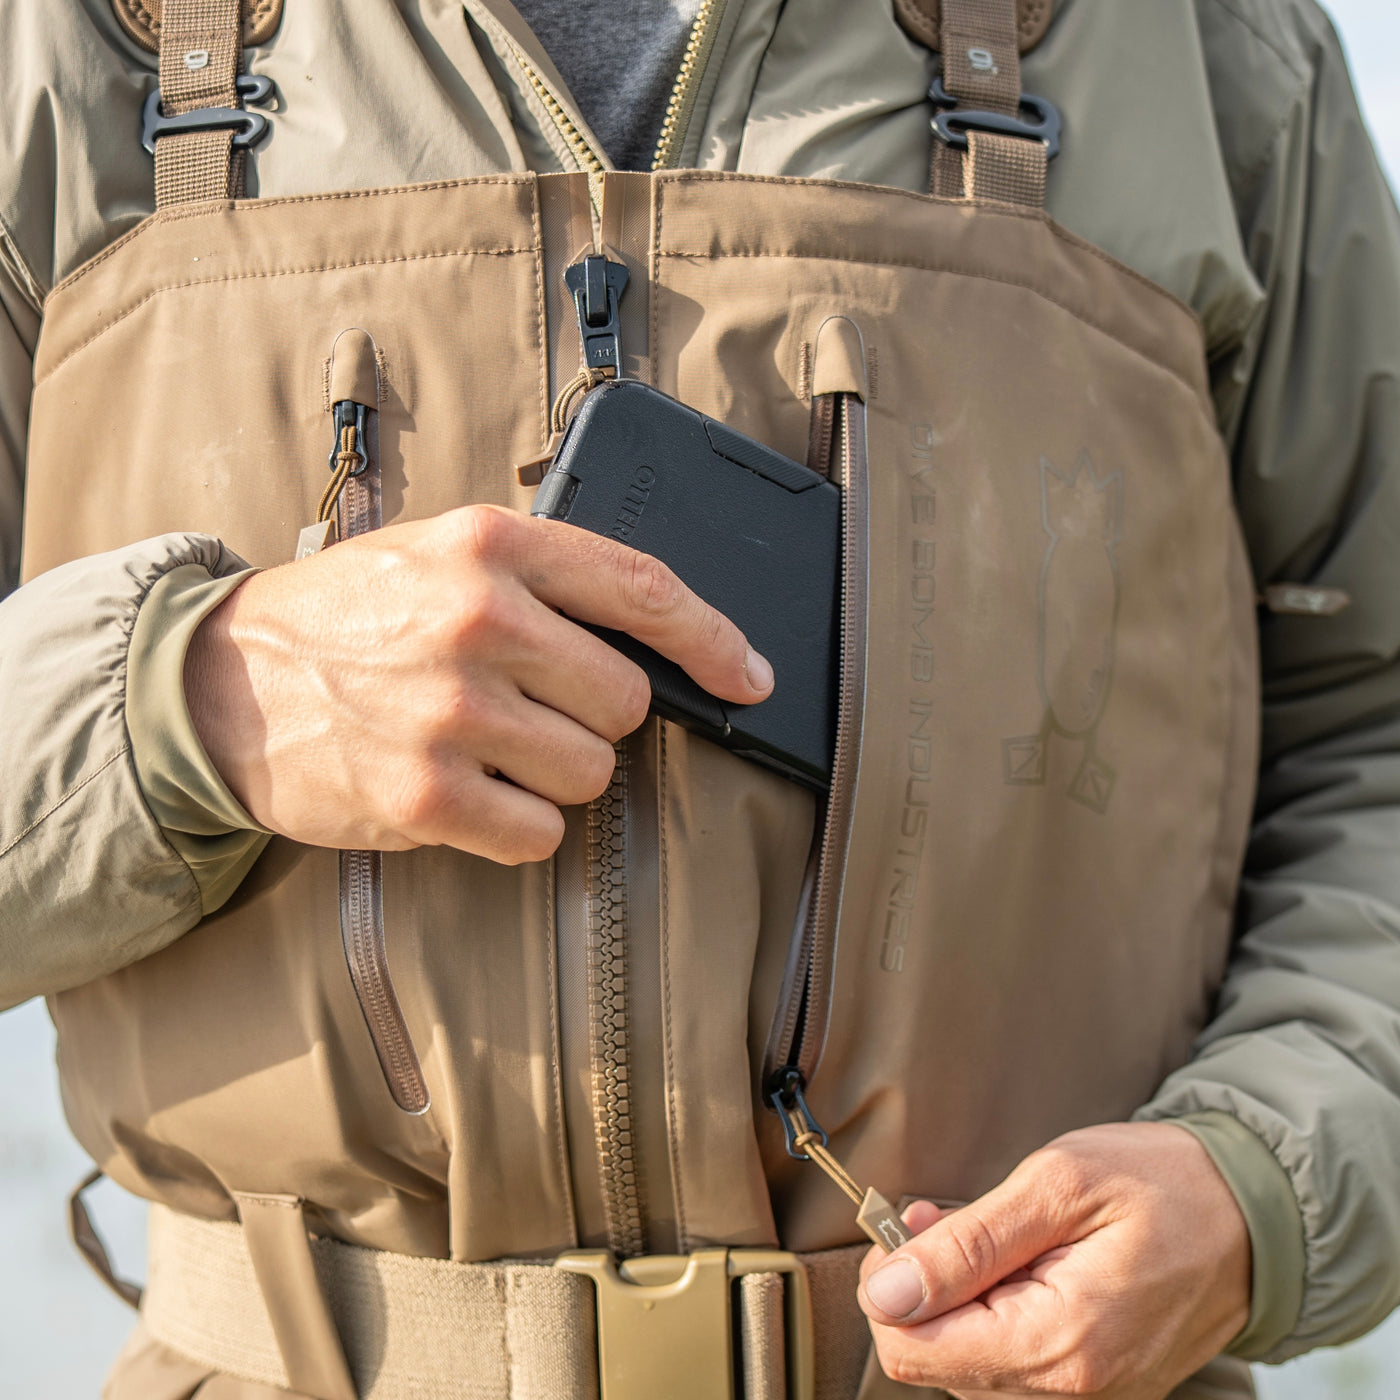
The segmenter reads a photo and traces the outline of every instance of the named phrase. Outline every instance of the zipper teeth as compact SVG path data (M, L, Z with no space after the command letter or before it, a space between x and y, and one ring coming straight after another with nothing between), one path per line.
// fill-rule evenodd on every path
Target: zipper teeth
M651 166L653 171L671 167L679 157L679 139L687 127L698 96L699 79L703 74L718 30L718 20L723 11L723 0L703 0L690 32L677 77L671 93Z
M591 174L600 175L604 170L601 160L579 131L558 100L521 50L511 45L513 55L577 161L580 168Z
M849 574L860 525L861 502L857 498L865 483L855 483L854 436L850 419L850 396L842 396L834 437L839 441L842 467L842 545L848 573L843 589L840 617L840 669L838 722L826 823L808 929L806 1014L797 1030L789 1058L810 1082L825 1030L833 923L838 912L837 844L844 840L851 818L852 772L859 748L860 726L856 710L860 700L855 651L862 633L859 614L865 598L857 598ZM814 1037L814 1021L822 1028Z
M617 765L609 790L588 809L587 836L589 878L587 967L592 1091L601 1194L610 1248L623 1257L645 1253L642 1205L633 1136L628 1033L626 846L625 810L627 777L625 750L619 744Z
M397 1105L406 1113L420 1114L429 1106L429 1097L418 1058L410 1039L389 974L382 939L382 915L377 908L381 858L380 852L346 851L343 856L342 879L348 888L349 905L346 947L353 983L388 1088Z
M382 892L382 854L376 851L342 851L340 868L342 939L352 982L387 1085L396 1104L406 1113L417 1115L429 1109L430 1098L417 1052L414 1046L390 974L385 943ZM374 501L367 475L347 479L338 504L343 536L347 538L369 532L378 524L372 514ZM369 468L369 441L358 444Z

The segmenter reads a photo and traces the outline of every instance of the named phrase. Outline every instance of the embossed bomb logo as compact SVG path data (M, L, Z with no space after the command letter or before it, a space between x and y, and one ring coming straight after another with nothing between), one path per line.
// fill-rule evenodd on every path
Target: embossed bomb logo
M1048 751L1053 734L1082 745L1081 758L1068 787L1068 796L1101 816L1107 810L1116 780L1116 770L1096 752L1097 730L1105 710L1113 676L1120 582L1115 550L1121 536L1122 472L1100 478L1086 450L1066 476L1044 457L1040 463L1042 525L1049 538L1041 570L1038 597L1038 640L1039 686L1044 708L1039 731L1003 740L1005 782L1015 785L1042 785L1046 779Z

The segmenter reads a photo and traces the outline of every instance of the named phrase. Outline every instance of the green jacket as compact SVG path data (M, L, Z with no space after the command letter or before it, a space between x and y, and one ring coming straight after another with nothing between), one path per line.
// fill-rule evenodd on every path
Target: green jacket
M1400 1300L1400 1186L1400 764L1400 225L1356 108L1338 43L1312 0L1063 0L1047 38L1025 61L1025 88L1060 105L1069 135L1049 181L1049 210L1060 222L1186 300L1206 325L1218 415L1257 583L1344 589L1352 603L1335 617L1261 613L1264 742L1257 819L1241 890L1237 947L1218 1007L1191 1064L1169 1077L1139 1116L1183 1120L1201 1136L1242 1202L1255 1251L1255 1308L1236 1351L1273 1361L1366 1331ZM219 781L194 737L179 682L185 640L242 569L209 538L177 535L66 566L17 589L32 356L48 290L152 211L151 165L133 136L155 61L124 36L106 0L0 10L0 305L0 585L12 592L0 608L0 889L0 1005L74 986L163 948L227 899L265 839ZM252 193L280 195L573 165L485 7L419 0L356 6L353 29L327 45L328 0L290 0L282 28L251 63L298 87L297 116L252 163ZM915 46L816 44L809 37L866 14L888 27L888 0L790 0L777 38L778 0L730 0L725 42L678 154L682 164L769 174L847 178L922 190L926 176L928 56ZM414 88L395 142L356 143L355 107L396 104L426 61L438 85Z

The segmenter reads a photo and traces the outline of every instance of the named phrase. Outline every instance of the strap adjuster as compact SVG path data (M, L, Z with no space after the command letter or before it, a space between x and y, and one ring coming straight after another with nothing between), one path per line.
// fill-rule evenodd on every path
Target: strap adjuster
M204 108L181 114L166 116L161 111L161 92L157 87L146 98L142 112L142 147L154 157L156 141L163 136L191 132L233 129L233 150L247 150L267 136L270 125L267 116L240 108ZM244 74L235 79L235 90L245 103L264 105L273 98L273 82L268 76Z
M687 1394L731 1400L734 1395L734 1345L730 1281L750 1274L786 1274L785 1311L787 1394L790 1400L813 1400L815 1351L809 1282L806 1267L796 1255L784 1251L713 1248L682 1256L644 1256L617 1263L608 1251L571 1250L555 1259L555 1267L591 1277L596 1289L600 1388L600 1400L654 1400L660 1396Z
M950 147L961 150L968 149L968 133L974 131L1043 141L1047 149L1047 160L1052 160L1059 154L1062 120L1059 110L1049 100L1023 93L1019 99L1021 111L1029 114L1030 120L989 111L959 108L959 99L948 93L941 76L934 80L928 95L937 109L931 125L935 135Z

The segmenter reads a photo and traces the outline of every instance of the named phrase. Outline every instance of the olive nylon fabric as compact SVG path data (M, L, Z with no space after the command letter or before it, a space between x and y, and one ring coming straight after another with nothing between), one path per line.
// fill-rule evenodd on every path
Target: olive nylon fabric
M1289 1170L1307 1226L1307 1291L1297 1332L1278 1353L1350 1335L1389 1308L1396 1225L1391 1187L1394 1066L1377 1054L1394 1002L1384 971L1396 904L1390 858L1399 786L1385 724L1395 705L1394 558L1393 408L1383 387L1395 359L1394 322L1375 309L1395 302L1395 214L1361 131L1336 45L1311 4L1160 4L1127 14L1075 0L1026 64L1026 85L1059 101L1078 135L1052 173L1049 205L1058 218L1187 298L1206 322L1219 412L1235 461L1237 493L1259 579L1305 578L1347 586L1359 603L1333 626L1279 618L1264 624L1266 781L1243 910L1248 933L1228 981L1224 1015L1151 1112L1219 1105L1260 1132ZM150 209L149 173L127 137L151 66L120 39L101 4L44 13L13 7L0 19L17 66L6 86L0 183L4 466L5 571L15 577L29 365L44 290ZM256 163L267 192L431 177L551 149L531 135L528 105L477 81L493 62L470 44L457 15L410 8L400 20L324 39L290 13L277 42L252 57L286 80L314 54L319 122L290 121ZM771 7L748 5L734 23L696 145L713 165L803 174L846 170L917 189L925 169L887 129L917 140L927 62L917 50L873 43L856 6L839 64L825 51L804 55L796 19L773 32ZM45 901L8 909L4 963L12 999L86 978L179 934L199 905L164 894L160 918L129 898L102 909L83 891L91 917L60 927ZM31 779L8 785L2 830L62 841L93 826L54 827L53 804L76 801L75 777L59 765L44 779L52 726L14 730L49 742L13 746ZM4 606L5 651L12 659L37 654L63 627L91 631L91 576L70 565L67 593L30 586ZM338 104L392 105L392 74L425 62L441 82L419 98L450 119L350 143ZM161 869L136 843L143 807L132 774L115 773L109 808L121 869ZM823 77L835 103L871 116L822 126L789 100ZM1144 100L1152 79L1122 54L1173 53L1158 100ZM131 122L74 120L92 83ZM121 692L110 668L73 664L98 703ZM41 111L60 113L59 147L27 139ZM374 57L349 82L350 53L372 41ZM166 889L191 889L176 862ZM81 172L97 166L107 177L91 188ZM1345 246L1353 255L1320 259L1318 250ZM735 93L753 96L748 123ZM83 628L61 620L55 596Z

